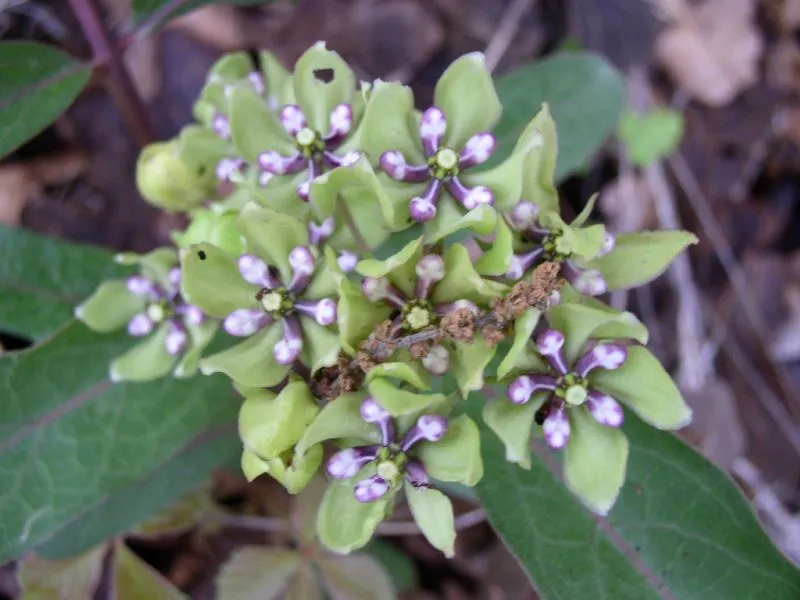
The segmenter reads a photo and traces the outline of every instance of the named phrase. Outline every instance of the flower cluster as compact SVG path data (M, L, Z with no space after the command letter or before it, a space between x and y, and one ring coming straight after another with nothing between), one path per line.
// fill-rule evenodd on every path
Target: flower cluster
M239 417L243 470L249 480L268 473L295 494L323 467L330 480L316 523L321 541L339 553L364 546L403 497L426 538L450 556L455 536L452 503L436 484L445 480L473 487L483 475L477 414L462 399L492 383L506 388L506 397L485 402L482 421L505 443L508 459L528 469L536 436L564 455L564 481L589 508L601 514L610 509L624 481L628 442L621 428L628 410L657 428L677 429L692 416L667 373L645 347L648 332L633 314L612 309L595 297L643 284L658 276L694 237L681 231L612 235L600 224L588 224L594 200L569 224L561 218L555 182L556 128L545 104L506 153L493 132L503 109L481 54L458 58L439 78L431 107L418 112L410 88L381 81L359 83L343 59L320 43L305 52L290 73L266 52L256 65L247 54L226 55L215 64L193 112L198 120L173 139L144 149L136 176L144 199L167 210L188 213L189 227L172 235L177 248L120 257L122 263L140 266L141 274L104 283L77 311L78 317L98 332L127 327L130 335L147 338L111 364L113 379L148 380L168 375L224 373L244 398ZM215 352L204 353L216 333Z

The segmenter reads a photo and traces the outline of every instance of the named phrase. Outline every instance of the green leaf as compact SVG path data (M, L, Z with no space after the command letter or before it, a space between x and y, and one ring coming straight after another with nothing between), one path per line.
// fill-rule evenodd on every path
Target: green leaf
M182 600L188 598L173 585L173 584L135 554L124 544L124 543L120 542L115 545L114 552L115 556L114 583L115 599L120 600L139 600L145 598L149 600Z
M481 441L486 472L492 474L480 482L476 489L495 529L526 570L543 598L613 598L617 600L645 600L666 598L761 598L788 600L800 597L800 573L775 547L764 532L744 498L730 478L672 434L656 431L629 413L624 430L630 445L627 480L615 505L605 520L598 520L585 510L554 473L556 463L546 449L534 455L530 472L506 462L504 446L489 429L483 427ZM485 400L475 393L467 403L468 413L477 419Z
M392 579L394 586L398 593L406 593L415 590L419 585L419 575L414 561L402 550L390 542L375 538L364 548L364 552L373 556L382 564Z
M436 489L416 488L406 481L404 488L407 500L414 519L423 534L430 544L444 553L446 557L451 558L456 554L454 547L456 535L452 503L446 495Z
M660 363L647 348L636 346L628 347L628 358L623 366L614 371L599 369L590 374L591 385L619 400L635 412L644 420L654 426L665 429L679 429L689 424L692 417L692 411L685 402L678 388Z
M71 105L88 82L92 71L92 64L75 61L52 46L30 42L4 42L0 43L0 71L3 75L0 79L0 129L3 133L0 139L0 159L46 128Z
M33 349L0 356L0 468L7 482L0 491L0 561L7 561L35 548L44 557L55 558L77 554L132 526L203 482L209 473L240 451L233 424L238 405L230 391L230 383L221 377L180 380L167 379L152 383L112 385L107 378L109 357L122 353L132 343L126 334L97 336L80 323L72 323L52 338Z
M217 579L216 584L219 600L272 600L278 597L298 570L303 558L298 551L267 547L245 547L236 551L223 566Z
M640 114L627 109L623 115L618 126L617 135L624 144L634 164L641 167L646 167L661 159L668 157L676 151L682 139L685 126L685 121L681 113L668 108L656 108L644 114Z
M22 600L50 600L54 598L75 599L92 598L101 574L103 560L108 548L103 544L82 555L57 561L48 561L35 556L30 556L21 563L20 574L20 582L23 593Z
M130 274L134 271L114 262L112 253L98 247L70 243L36 234L20 229L0 226L0 295L0 331L22 336L38 339L50 333L71 319L74 308L92 294L102 281Z
M663 273L680 253L689 245L697 243L697 237L690 232L676 230L627 233L618 236L613 250L608 254L587 263L587 267L600 270L604 277L610 290L626 289L639 286L651 281Z
M361 554L346 557L322 556L315 562L320 570L323 583L332 598L352 600L392 600L396 598L391 579L379 561L367 555Z
M497 91L503 106L503 116L495 131L500 149L493 158L498 161L507 154L531 119L539 112L544 102L549 103L558 131L558 155L556 178L562 180L578 168L597 151L616 126L625 104L624 82L619 72L601 57L585 53L570 53L557 55L531 65L521 67L496 79Z

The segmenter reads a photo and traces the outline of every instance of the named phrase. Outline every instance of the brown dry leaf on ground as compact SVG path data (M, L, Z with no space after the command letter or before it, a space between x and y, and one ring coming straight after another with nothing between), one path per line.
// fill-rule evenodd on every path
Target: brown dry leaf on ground
M753 85L758 80L758 63L763 51L763 41L755 22L756 0L706 0L698 6L690 6L686 0L661 0L653 4L660 4L669 22L656 41L656 55L678 85L700 102L716 107L725 105L735 98L741 91Z
M13 163L0 166L0 223L15 225L19 224L22 212L28 201L42 194L44 187L66 183L85 173L89 166L88 157L80 151L71 150L64 152L40 157L24 163Z
M621 233L658 228L658 222L649 187L643 176L636 173L624 173L603 188L599 198L598 205L607 222L607 227L614 233Z

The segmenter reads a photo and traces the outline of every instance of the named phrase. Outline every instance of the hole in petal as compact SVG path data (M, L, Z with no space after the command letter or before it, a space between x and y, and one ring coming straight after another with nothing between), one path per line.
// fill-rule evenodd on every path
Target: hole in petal
M205 252L201 250L199 251L198 252L198 256L201 260L205 260L207 256Z
M317 69L313 71L314 77L319 81L327 84L332 82L334 78L334 70L331 68L326 68L322 69Z

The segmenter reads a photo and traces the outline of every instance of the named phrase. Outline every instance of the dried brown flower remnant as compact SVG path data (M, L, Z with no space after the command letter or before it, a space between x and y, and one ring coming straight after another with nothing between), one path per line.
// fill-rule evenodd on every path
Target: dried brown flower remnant
M506 334L496 326L492 324L484 326L481 330L481 334L486 344L492 347L497 345L504 339Z
M409 351L411 358L415 360L419 360L427 357L431 349L435 344L433 340L423 340L413 344L409 347Z
M471 310L467 308L460 308L443 317L440 326L442 331L447 335L457 340L468 342L472 342L475 336L476 327L475 323L476 319L475 313Z
M517 282L505 298L495 301L492 307L498 322L507 322L519 317L529 308L533 307L542 310L546 309L550 298L563 284L563 280L559 278L560 264L553 262L547 262L538 266L533 272L530 279Z

